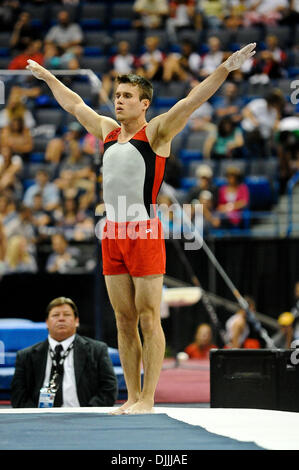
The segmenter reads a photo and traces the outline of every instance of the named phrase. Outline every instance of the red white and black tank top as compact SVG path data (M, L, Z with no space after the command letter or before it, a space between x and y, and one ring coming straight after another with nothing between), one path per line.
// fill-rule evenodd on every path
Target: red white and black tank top
M119 143L118 139L121 129L120 127L110 132L105 139L104 144L103 167L103 198L107 216L107 220L115 222L138 221L147 220L156 217L156 212L155 208L157 196L161 186L164 177L166 158L156 155L151 148L146 135L146 126L139 131L126 143Z

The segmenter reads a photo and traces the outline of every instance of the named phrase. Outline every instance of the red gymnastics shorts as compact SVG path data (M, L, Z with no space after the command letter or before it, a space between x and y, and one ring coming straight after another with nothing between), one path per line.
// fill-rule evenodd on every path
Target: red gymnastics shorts
M103 275L114 275L127 273L134 277L139 277L160 274L164 274L166 262L165 244L161 222L158 218L136 222L115 222L107 221L103 230L102 245Z

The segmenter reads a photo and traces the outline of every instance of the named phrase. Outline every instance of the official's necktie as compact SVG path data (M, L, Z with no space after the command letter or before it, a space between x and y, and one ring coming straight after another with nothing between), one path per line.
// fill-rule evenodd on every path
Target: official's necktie
M64 365L59 363L61 359L61 353L63 352L63 348L61 344L57 344L55 348L55 358L56 366L52 365L51 375L50 377L51 379L56 371L57 375L56 380L55 382L57 386L57 391L55 397L54 403L54 407L61 407L63 403L63 383Z

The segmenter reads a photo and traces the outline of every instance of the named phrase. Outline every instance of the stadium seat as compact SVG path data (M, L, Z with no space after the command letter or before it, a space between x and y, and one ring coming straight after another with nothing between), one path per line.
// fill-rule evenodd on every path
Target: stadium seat
M44 153L38 152L33 152L35 153L31 153L30 158L30 162L35 163L40 163L44 162Z
M112 4L110 20L110 27L115 30L120 29L130 29L134 14L133 9L133 4L125 2L123 3L118 2L113 4Z
M233 36L232 32L228 29L223 29L225 30L213 30L208 31L206 38L206 43L210 37L216 37L220 39L222 49L227 50L232 42L233 42Z
M245 45L252 42L254 40L255 42L259 42L262 38L262 34L261 29L252 27L248 28L244 28L237 31L235 35L234 41L241 46Z
M153 30L155 31L147 32L146 31L145 38L151 36L157 36L159 39L159 44L158 48L162 50L163 50L167 49L169 44L168 42L168 38L167 34L165 30Z
M192 187L196 186L197 182L197 179L193 177L182 177L180 181L181 185L181 189L185 190L186 191L190 190Z
M140 48L140 42L138 39L138 32L135 30L131 30L127 31L116 31L113 35L113 43L116 47L120 41L127 41L130 45L130 52L133 53L138 53Z
M279 47L283 49L287 48L290 42L290 28L287 26L267 26L265 35L275 35L278 39L278 41Z
M41 109L38 109L35 114L36 118L36 121L37 125L50 124L55 125L56 129L58 129L62 124L62 123L64 116L63 111L59 109L45 108Z
M99 47L105 54L111 45L113 41L111 37L106 33L102 32L96 32L92 31L90 32L86 32L84 36L84 43L85 47Z
M276 179L278 175L278 165L279 167L278 161L276 157L272 157L274 158L264 159L253 159L249 161L249 167L248 171L249 175L256 176L264 176L268 177L270 181L272 181Z
M182 161L185 164L195 160L197 161L202 160L203 157L201 152L196 149L181 149L180 154L180 158Z
M92 89L90 83L86 82L87 83L83 82L81 83L79 82L75 82L72 86L72 90L85 100L91 100L93 97Z
M44 137L34 137L34 151L37 152L45 152L47 146L49 141L50 140Z
M84 3L81 8L80 17L80 26L85 30L97 29L103 27L106 21L106 5L102 3L95 3L97 4L91 3Z
M9 57L10 55L10 49L7 47L0 47L0 57Z
M11 37L10 33L6 33L7 32L3 33L0 33L0 47L5 47L7 48L9 46L10 38Z
M184 145L184 149L189 150L196 150L201 153L203 152L204 143L207 137L207 133L205 132L191 132L187 137L186 141Z
M33 5L29 3L26 3L25 6L24 11L28 12L31 16L31 26L35 27L39 27L39 28L44 26L46 22L48 17L48 13L47 6L42 4L38 5Z
M243 160L237 159L224 159L219 162L219 175L220 177L224 177L226 173L227 168L233 166L238 168L244 176L246 174L247 164L247 162Z
M80 65L82 69L90 69L97 74L102 74L106 72L108 67L107 58L105 57L90 57L82 56L80 60Z
M269 209L273 202L273 194L271 186L268 178L263 176L247 176L244 181L247 185L249 189L250 195L250 208L254 210L258 210Z
M277 82L277 86L283 94L288 96L289 95L292 93L293 89L292 87L291 89L291 85L293 81L294 80L287 78L279 78Z
M12 59L11 57L0 57L0 70L7 70L8 66L10 63Z
M190 162L188 170L189 170L189 173L188 173L190 177L195 177L197 168L202 164L207 165L211 168L214 176L218 175L217 174L217 170L218 162L217 162L214 160L206 160L202 161L192 161Z
M196 48L196 50L199 45L201 41L200 42L201 36L201 32L199 31L189 30L185 30L185 29L181 31L178 31L177 35L178 37L178 42L180 43L185 40L185 39L191 41L195 46Z

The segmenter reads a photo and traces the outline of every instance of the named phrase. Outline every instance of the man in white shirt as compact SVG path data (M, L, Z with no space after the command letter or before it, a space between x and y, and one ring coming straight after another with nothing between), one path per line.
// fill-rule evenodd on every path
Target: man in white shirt
M103 406L113 406L117 396L117 382L106 344L86 337L79 336L76 332L79 323L78 308L70 298L60 297L53 300L48 306L46 323L49 331L49 335L47 340L17 352L16 367L11 389L11 398L12 406L18 408L33 408L38 406L40 389L47 386L53 378L58 389L55 397L54 406L58 407Z
M279 122L281 117L281 112L284 104L283 97L275 92L271 92L266 98L257 98L248 103L242 110L243 119L241 124L244 134L246 145L248 149L255 157L260 156L262 157L267 155L270 151L269 146L274 131L278 129Z
M75 53L77 56L81 54L82 50L83 32L79 24L71 23L68 11L60 11L57 18L58 20L58 24L50 28L50 29L45 38L45 43L53 43L61 47L65 52L67 51Z

